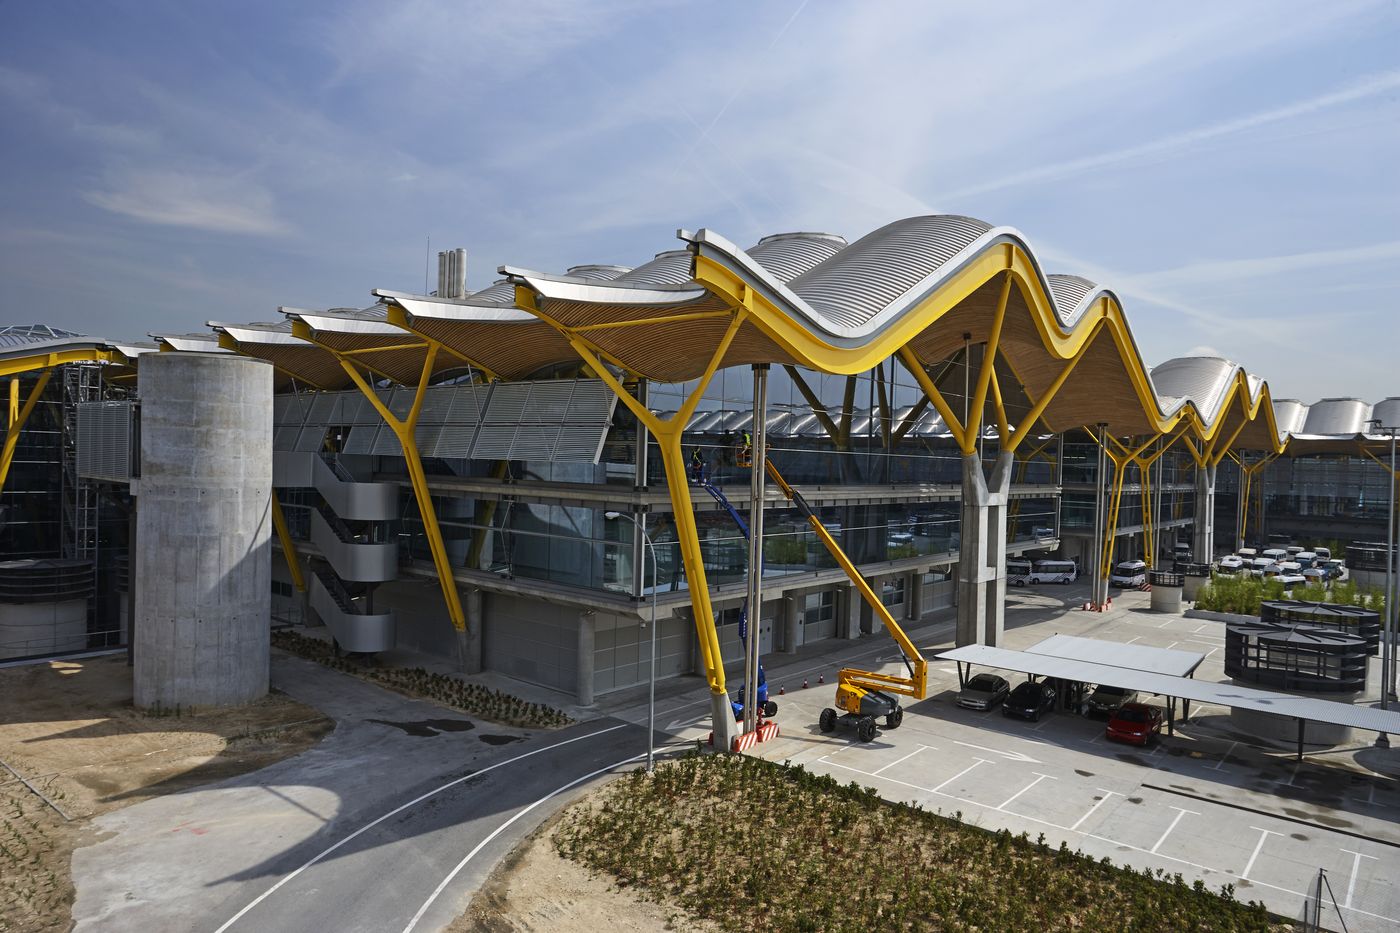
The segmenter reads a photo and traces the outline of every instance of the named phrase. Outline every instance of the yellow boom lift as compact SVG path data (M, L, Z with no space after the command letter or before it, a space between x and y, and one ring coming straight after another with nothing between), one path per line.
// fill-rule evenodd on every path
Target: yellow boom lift
M860 741L871 742L877 733L877 719L884 716L886 729L896 729L902 722L904 712L898 698L904 695L921 701L927 694L927 662L799 492L789 485L770 460L765 463L768 474L792 503L805 517L816 534L900 647L909 677L904 677L851 668L839 671L835 705L837 709L827 708L822 711L819 722L822 732L832 732L839 724L854 729Z

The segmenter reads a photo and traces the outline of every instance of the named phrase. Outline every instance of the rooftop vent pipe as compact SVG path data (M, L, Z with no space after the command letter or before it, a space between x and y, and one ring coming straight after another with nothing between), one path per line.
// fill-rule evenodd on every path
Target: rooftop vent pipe
M466 281L466 249L458 249L438 252L439 263L437 296L445 298L467 298Z

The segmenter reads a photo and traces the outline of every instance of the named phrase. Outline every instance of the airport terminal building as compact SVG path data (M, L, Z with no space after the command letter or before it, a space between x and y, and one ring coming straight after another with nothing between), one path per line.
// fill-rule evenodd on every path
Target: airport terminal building
M681 234L684 245L634 267L588 264L550 275L503 266L501 282L468 294L462 251L441 254L438 288L428 296L379 291L365 309L283 310L275 323L212 322L202 333L154 335L154 344L121 344L36 328L11 328L0 354L11 402L3 481L0 609L28 605L23 626L0 610L0 655L23 657L121 644L129 628L128 574L142 487L143 358L166 354L263 360L247 378L271 381L272 624L324 625L346 651L418 650L555 689L581 702L649 680L646 619L659 618L658 678L698 673L722 694L725 665L741 663L738 622L748 571L747 529L762 452L803 496L897 618L957 615L959 644L999 641L1007 556L1072 558L1101 594L1113 560L1141 556L1158 566L1187 551L1198 563L1265 533L1386 540L1389 429L1400 426L1400 400L1307 406L1271 399L1266 382L1226 360L1188 357L1147 368L1115 295L1078 277L1045 274L1016 231L938 214L898 221L853 242L831 234L779 233L742 250L711 231ZM762 609L750 614L764 654L874 631L879 623L778 486L763 495ZM84 601L83 625L45 636L37 609L68 594Z

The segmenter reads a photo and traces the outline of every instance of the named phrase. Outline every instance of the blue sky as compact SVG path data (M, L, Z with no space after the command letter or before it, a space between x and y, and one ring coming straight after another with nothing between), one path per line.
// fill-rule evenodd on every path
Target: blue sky
M570 2L398 3L16 2L0 3L6 55L0 66L0 265L8 322L41 321L114 338L200 329L206 320L274 320L276 306L365 306L371 288L423 289L425 245L468 248L470 287L485 287L501 263L553 271L582 262L637 263L675 245L674 229L707 226L746 246L769 232L822 229L854 238L892 219L924 212L958 212L1022 230L1051 272L1078 272L1119 291L1149 363L1192 352L1219 352L1266 377L1277 397L1400 396L1400 6L1395 1L955 4L864 2Z

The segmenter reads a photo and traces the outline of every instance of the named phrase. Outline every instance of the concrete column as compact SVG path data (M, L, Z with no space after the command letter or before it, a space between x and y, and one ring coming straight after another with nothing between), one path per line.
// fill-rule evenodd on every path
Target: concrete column
M837 610L838 614L836 630L836 637L849 640L859 639L861 632L861 610L864 602L853 585L845 584L839 590L839 596Z
M482 658L484 615L484 599L482 591L475 588L463 594L463 606L467 624L467 631L458 634L460 670L463 674L479 674L482 670Z
M922 619L924 602L922 581L924 573L915 571L905 575L905 595L904 618L912 622L917 622Z
M272 368L263 362L230 354L153 353L144 361L137 380L142 399L140 507L130 569L135 607L132 638L134 703L139 708L173 712L248 704L266 695L268 688L271 614Z
M984 478L980 456L975 453L963 457L961 541L958 569L958 605L956 643L960 646L971 644L1000 645L1004 633L1006 584L1005 575L1005 551L1007 532L1007 510L1014 455L1005 451L997 455L990 480Z
M782 653L790 655L797 654L802 622L802 598L791 595L783 596L782 605L782 620L783 628Z
M591 706L594 702L595 640L595 617L592 610L579 611L578 619L579 623L577 642L577 671L576 690L577 702L582 706Z
M1214 557L1214 523L1216 479L1217 467L1213 465L1197 468L1194 508L1193 541L1193 558L1195 562L1210 564Z
M884 629L883 623L879 615L860 598L862 611L861 616L861 626L862 634L880 634ZM869 584L876 595L882 597L885 578L881 577L875 577L868 580ZM857 594L853 593L853 598L859 598Z

